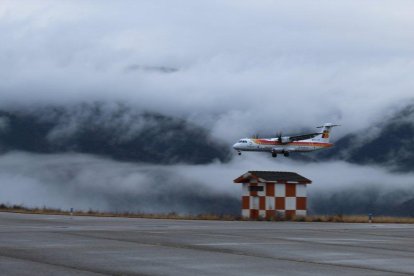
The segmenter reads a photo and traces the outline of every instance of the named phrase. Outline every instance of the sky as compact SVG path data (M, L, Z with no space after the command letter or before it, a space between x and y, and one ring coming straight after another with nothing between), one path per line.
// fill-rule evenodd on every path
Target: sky
M413 98L414 77L414 2L410 1L186 1L16 1L1 0L0 5L0 108L23 108L53 104L66 105L96 101L125 103L138 110L152 111L187 119L209 129L214 137L230 145L239 138L258 133L276 133L280 131L291 134L298 130L311 129L326 122L341 124L332 136L337 139L348 133L362 130L387 118ZM267 157L254 156L249 160L232 161L226 168L226 180L239 175L231 167L258 169L256 163L267 162L261 167L274 168ZM370 174L349 164L337 163L336 171L351 171L358 175ZM202 167L191 179L198 179L198 175L220 171L218 164ZM327 164L323 164L303 171L316 178L323 174ZM26 161L37 157L43 163L46 157L23 154L14 157ZM293 161L283 161L282 168L289 169L303 168ZM54 156L60 160L79 160L79 156ZM10 161L10 156L2 156L3 167ZM13 175L26 177L26 171L22 169ZM44 183L43 176L34 175L32 179ZM83 156L87 160L95 157Z
M316 126L328 121L343 124L338 135L373 124L413 95L412 89L414 81L410 76L414 66L414 6L410 1L290 1L31 1L2 1L0 5L0 89L2 96L2 105L15 104L63 103L83 101L126 101L136 106L178 116L184 116L211 128L216 136L229 141L254 131L272 132ZM164 72L160 68L172 69Z

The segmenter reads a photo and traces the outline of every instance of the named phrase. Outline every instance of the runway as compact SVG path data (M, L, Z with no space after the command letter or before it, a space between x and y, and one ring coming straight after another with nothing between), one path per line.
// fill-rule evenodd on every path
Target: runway
M0 213L0 271L1 275L156 275L331 275L414 275L414 225L398 224L362 224L328 223L215 221L158 220L146 219L79 217Z

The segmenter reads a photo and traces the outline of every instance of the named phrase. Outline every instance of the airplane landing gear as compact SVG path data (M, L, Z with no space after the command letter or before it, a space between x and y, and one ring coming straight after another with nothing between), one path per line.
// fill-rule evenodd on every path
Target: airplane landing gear
M283 153L285 157L289 157L289 152L285 152Z
M272 153L272 157L275 158L277 157L277 153L273 152Z
M242 154L239 150L238 155L240 156Z

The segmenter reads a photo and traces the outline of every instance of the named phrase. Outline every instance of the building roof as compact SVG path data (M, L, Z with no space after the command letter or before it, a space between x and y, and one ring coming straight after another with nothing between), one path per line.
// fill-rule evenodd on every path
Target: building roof
M312 181L294 172L287 172L267 171L248 171L248 172L235 179L233 183L248 183L251 179L255 179L259 182L268 182L287 183L298 184L296 183L304 184L308 184L312 183Z

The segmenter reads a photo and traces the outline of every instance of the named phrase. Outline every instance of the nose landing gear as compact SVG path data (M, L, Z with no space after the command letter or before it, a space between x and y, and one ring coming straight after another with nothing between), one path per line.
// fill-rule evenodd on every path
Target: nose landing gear
M242 154L239 150L238 153L239 156Z

